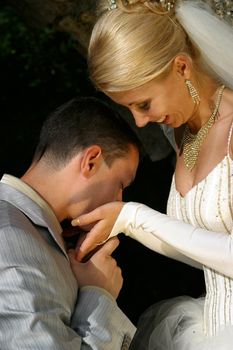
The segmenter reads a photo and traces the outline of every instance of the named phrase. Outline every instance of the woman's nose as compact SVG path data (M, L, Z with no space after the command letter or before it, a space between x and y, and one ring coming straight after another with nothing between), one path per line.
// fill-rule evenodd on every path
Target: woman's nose
M123 199L123 192L124 191L120 190L117 195L116 201L117 200L118 201L122 201Z
M134 111L133 113L132 111L136 125L140 128L146 126L149 122L149 117L143 114L139 113L138 113Z

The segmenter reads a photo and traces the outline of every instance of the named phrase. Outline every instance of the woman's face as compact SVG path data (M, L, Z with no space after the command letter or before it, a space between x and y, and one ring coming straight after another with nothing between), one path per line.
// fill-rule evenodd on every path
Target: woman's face
M137 88L128 91L107 93L108 96L117 103L126 107L129 108L133 115L137 126L139 127L143 127L150 122L162 123L170 126L176 128L187 122L192 117L194 110L194 104L186 87L184 75L180 74L173 70L172 70L166 78L162 80L155 79Z

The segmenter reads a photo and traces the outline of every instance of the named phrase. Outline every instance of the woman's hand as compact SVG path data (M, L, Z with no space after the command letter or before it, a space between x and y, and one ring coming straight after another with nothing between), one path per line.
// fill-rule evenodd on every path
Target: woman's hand
M82 261L84 257L96 248L96 246L103 244L109 237L116 220L124 204L123 202L113 202L101 206L90 212L79 217L71 221L72 226L78 226L85 229L87 226L92 225L92 229L88 232L85 239L80 246L76 247L76 258L78 261Z

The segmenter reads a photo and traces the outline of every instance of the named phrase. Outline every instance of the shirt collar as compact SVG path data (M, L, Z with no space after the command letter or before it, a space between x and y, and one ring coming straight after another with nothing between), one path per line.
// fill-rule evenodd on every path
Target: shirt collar
M11 186L12 187L21 192L31 199L32 200L44 211L45 211L48 216L56 228L58 232L62 232L62 228L56 216L51 208L45 200L32 188L20 179L14 176L8 174L4 174L1 180L1 182Z

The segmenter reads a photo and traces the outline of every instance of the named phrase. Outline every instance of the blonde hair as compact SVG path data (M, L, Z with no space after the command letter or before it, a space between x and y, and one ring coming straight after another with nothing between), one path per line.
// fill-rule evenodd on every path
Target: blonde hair
M90 41L88 53L88 65L90 78L96 87L105 92L122 91L129 90L142 85L151 80L157 77L161 77L169 72L171 64L176 56L181 53L186 54L194 61L199 55L198 51L188 39L186 34L177 20L173 11L167 12L157 3L148 1L132 0L130 5L125 6L123 0L117 0L117 8L113 10L107 10L108 2L109 1L105 0L100 3L100 15L93 29Z

